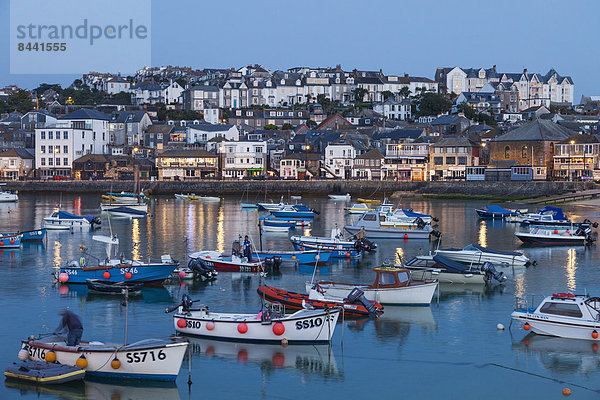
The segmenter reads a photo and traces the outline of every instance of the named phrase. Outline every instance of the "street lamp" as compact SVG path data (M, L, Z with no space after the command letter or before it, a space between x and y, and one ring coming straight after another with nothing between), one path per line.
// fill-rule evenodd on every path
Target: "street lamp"
M575 143L575 140L570 140L569 153L568 173L569 177L569 181L572 181L571 168L571 161L572 163L571 154L572 148Z
M53 179L56 179L57 173L57 162L56 164L57 159L56 154L58 154L60 150L60 148L56 145L54 151L54 170L55 170L54 174L55 178Z

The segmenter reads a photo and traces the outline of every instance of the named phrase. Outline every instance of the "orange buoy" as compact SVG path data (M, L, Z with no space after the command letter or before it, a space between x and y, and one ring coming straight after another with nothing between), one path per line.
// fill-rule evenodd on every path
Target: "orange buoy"
M114 369L119 369L121 365L121 364L120 360L116 357L111 361L111 367Z
M15 243L15 240L14 239L10 239L10 243L13 244Z
M592 338L597 339L599 335L597 331L598 330L593 330L593 332L591 334Z
M554 232L554 234L557 234L558 232L559 231L555 229Z
M110 277L110 273L107 271L106 270L103 274L103 278L105 279L109 279Z
M4 246L4 241L2 241L4 240L0 241L0 246Z
M346 257L349 258L351 257L349 256L351 256L349 252L347 254L346 252Z
M527 322L526 322L523 327L524 330L530 330L531 327L529 323Z
M187 324L187 322L184 318L180 318L177 322L177 326L180 328L185 328Z
M125 272L125 278L127 279L131 279L132 277L132 276L131 272L127 272L126 274Z
M238 324L237 329L239 333L244 334L248 331L248 328L247 324L242 322L243 323Z
M405 232L404 237L404 239L407 240L408 238L408 236Z
M69 279L69 275L67 273L63 272L59 274L58 279L61 283L66 283Z
M571 390L568 388L564 388L562 391L563 396L567 397L571 395Z
M44 357L44 358L46 362L53 363L55 360L56 362L56 353L52 350L51 350L47 352L46 353Z
M297 257L294 255L292 255L292 259L296 259Z
M88 362L85 356L82 354L76 361L76 366L82 368L86 368L88 364Z
M208 330L210 331L214 330L215 326L214 322L210 321L206 324L207 331Z
M285 331L285 326L281 323L279 322L274 324L272 329L274 334L278 336L282 335Z

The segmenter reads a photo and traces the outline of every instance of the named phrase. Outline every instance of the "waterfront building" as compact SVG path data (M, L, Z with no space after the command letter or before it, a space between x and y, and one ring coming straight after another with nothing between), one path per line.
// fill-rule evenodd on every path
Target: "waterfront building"
M445 137L430 146L430 160L429 167L431 180L464 180L466 177L466 168L470 166L478 166L480 157L480 145L465 137Z
M330 143L326 146L325 151L324 163L323 167L330 176L326 176L341 179L348 179L352 177L353 161L357 155L357 151L352 142L348 140L340 139L340 140Z
M218 149L221 162L221 178L239 179L264 175L267 167L267 143L264 141L235 141L233 142L223 142Z
M0 178L3 180L16 180L28 177L30 173L35 166L34 161L34 156L28 149L22 148L12 148L0 153Z
M600 179L600 143L595 135L582 134L576 134L560 142L555 144L555 150L553 171L555 179L568 180L596 180Z
M429 162L431 139L423 137L414 141L394 143L387 143L385 149L385 157L382 165L383 175L383 179L390 180L413 181L425 181L430 179L429 168Z
M384 157L378 149L372 149L362 154L357 156L353 159L352 170L352 178L356 179L371 180L381 180L383 177L382 169L383 165Z
M218 155L204 150L195 149L191 150L168 150L156 156L155 161L159 180L176 180L180 181L189 180L196 180L208 178L217 178L219 175L219 170Z

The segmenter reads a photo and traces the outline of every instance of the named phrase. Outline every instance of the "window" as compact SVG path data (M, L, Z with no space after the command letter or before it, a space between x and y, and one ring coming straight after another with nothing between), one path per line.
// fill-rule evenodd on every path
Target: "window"
M582 317L582 312L577 304L563 303L554 303L550 302L545 304L544 304L540 310L541 313L551 314L564 316L575 317L579 318Z
M85 139L85 131L82 131L82 139Z
M467 157L461 156L462 157L458 157L458 165L467 165Z
M48 153L53 153L54 150L52 145L49 145L48 148Z
M508 146L506 146L504 150L504 157L505 159L509 159L510 157L510 147Z
M522 146L522 158L527 158L528 156L528 147L526 146Z
M41 131L40 136L40 138L44 140L46 139L46 135L45 131Z
M69 164L68 158L64 158L63 160L63 164L64 166L68 166Z
M41 166L45 166L46 164L46 160L45 158L41 158Z
M56 158L56 166L60 166L60 158Z
M443 157L434 157L434 165L443 165Z
M402 272L398 273L398 279L400 284L404 283L409 281L409 277L407 272Z
M554 154L554 144L552 141L550 144L550 153L553 154Z
M57 145L55 147L55 153L60 153L60 147L61 146Z
M63 147L63 153L67 154L68 152L68 147L69 146L65 145Z
M48 164L49 166L53 166L53 158L48 158Z
M376 221L376 217L375 213L367 213L369 214L364 214L363 220L366 221Z
M67 140L69 138L68 131L63 131L63 139Z
M51 140L53 139L53 131L48 131L48 139Z
M392 285L396 283L396 281L395 277L393 273L385 272L380 272L379 275L378 285Z
M456 158L454 157L446 157L446 164L449 165L455 165L456 163Z
M255 164L262 164L262 158L256 158L255 160Z
M45 154L46 150L46 146L42 145L40 149L41 154Z

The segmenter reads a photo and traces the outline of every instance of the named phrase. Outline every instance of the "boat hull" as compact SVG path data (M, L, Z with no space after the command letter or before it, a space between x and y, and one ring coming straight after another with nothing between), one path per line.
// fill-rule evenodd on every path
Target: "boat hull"
M322 282L318 282L324 296L340 299L346 298L352 290L356 287L363 291L366 299L371 301L375 301L383 305L422 306L429 306L431 302L436 289L439 286L437 282L417 284L409 286L396 288L374 289L364 285L351 285ZM305 288L308 294L313 286L311 282L306 282Z
M411 273L412 280L422 281L427 280L437 280L441 283L461 284L472 285L486 285L486 279L485 275L477 272L469 273L459 273L449 272L433 268L417 268L411 267L404 265Z
M336 241L327 238L309 237L296 237L292 236L290 239L295 249L295 250L302 251L305 249L320 250L331 252L330 258L360 258L361 252L355 249L353 242L346 242Z
M220 253L215 251L201 251L190 255L190 258L194 259L198 259L204 262L209 267L211 267L218 271L225 272L259 272L264 270L264 264L256 262L249 262L245 259L237 258L234 260L232 256L225 256L226 258Z
M137 379L163 381L175 381L178 375L188 342L173 342L166 344L156 344L140 345L133 344L123 347L92 345L66 346L64 342L56 344L37 341L23 341L23 346L27 346L30 361L44 361L45 354L50 350L54 350L57 362L66 365L75 365L79 356L84 355L87 361L86 375L106 378L127 379ZM116 357L121 363L118 369L111 367L111 361Z
M0 249L19 248L21 247L22 238L22 234L10 234L6 235L0 236Z
M307 251L254 251L262 259L269 257L281 257L283 263L284 262L299 264L327 264L332 253L328 251L309 250ZM254 260L254 253L253 258Z
M480 252L460 250L455 251L451 250L436 250L434 254L439 254L444 256L449 259L460 262L470 264L482 264L486 262L506 264L506 265L523 266L529 265L529 259L524 256L512 256Z
M276 318L265 324L257 314L230 314L203 312L185 312L180 309L174 316L173 322L176 331L183 334L214 339L243 342L280 343L285 338L289 344L306 344L325 343L329 342L334 332L340 311L339 309L331 310L302 310L290 315L280 318ZM278 323L284 326L283 334L277 335L274 328ZM183 328L179 327L179 322L182 318L186 323ZM246 331L242 334L241 324L245 324Z
M270 211L273 216L280 218L314 218L314 213L311 211L278 211L272 210L274 211Z
M178 265L178 263L167 263L169 264L157 263L143 264L134 262L133 264L110 265L102 265L94 267L62 267L58 269L56 274L57 280L61 273L67 274L68 280L62 283L86 284L86 280L98 280L104 282L116 283L125 281L130 282L137 282L149 284L159 284L169 277ZM127 280L128 272L131 277ZM108 275L104 276L107 271Z
M134 203L136 204L128 204L126 205L122 203L108 203L106 204L102 203L101 206L101 210L104 211L108 211L114 209L125 207L138 211L147 212L148 209L148 205L144 203L145 204Z
M536 235L534 234L517 232L515 234L522 242L527 244L546 245L585 245L586 241L586 237L582 236L572 236L550 235Z
M530 330L537 334L584 340L591 340L598 341L599 339L594 339L591 335L593 331L599 329L598 322L591 320L584 320L577 318L557 317L553 320L548 319L548 317L522 311L514 311L511 315L512 318L523 323L527 322L531 328Z
M432 231L426 230L416 230L396 228L387 228L383 227L378 229L374 228L367 228L351 225L347 225L343 228L351 234L354 235L360 231L364 231L368 239L429 239L430 233Z

